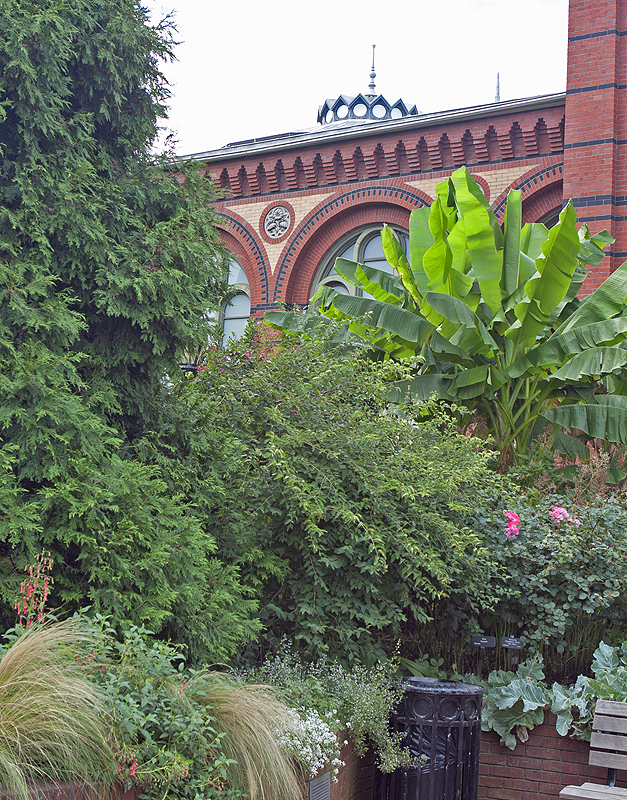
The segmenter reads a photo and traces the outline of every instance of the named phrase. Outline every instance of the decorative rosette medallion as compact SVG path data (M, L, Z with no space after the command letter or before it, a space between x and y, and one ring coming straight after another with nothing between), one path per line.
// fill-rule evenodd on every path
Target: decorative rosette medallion
M293 228L295 215L294 210L290 203L283 200L269 204L264 211L261 216L259 227L263 239L268 243L279 243L285 240Z

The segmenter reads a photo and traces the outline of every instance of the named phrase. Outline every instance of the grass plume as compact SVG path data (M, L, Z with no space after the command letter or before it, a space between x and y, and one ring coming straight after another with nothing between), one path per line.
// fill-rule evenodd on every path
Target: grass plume
M220 744L225 754L236 762L229 767L228 777L231 784L248 793L252 800L302 800L302 791L299 783L302 779L289 755L284 752L276 741L274 730L280 719L290 723L290 710L272 694L270 687L257 685L238 685L220 673L210 673L195 685L195 697L197 701L207 705L210 714L214 720L216 729L225 732Z
M113 756L108 741L108 731L95 689L83 677L75 660L76 647L81 643L81 636L75 625L70 621L36 627L22 634L0 660L0 781L3 791L9 791L16 800L29 800L29 790L36 781L56 782L77 781L88 784L112 779Z

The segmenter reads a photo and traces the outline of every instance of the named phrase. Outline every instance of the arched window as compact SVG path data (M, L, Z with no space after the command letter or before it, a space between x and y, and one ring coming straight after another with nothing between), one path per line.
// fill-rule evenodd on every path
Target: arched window
M393 270L387 261L383 253L381 238L382 226L371 226L352 231L337 242L324 257L312 283L311 292L311 297L323 286L328 286L343 294L361 295L369 296L343 279L335 270L335 262L337 258L343 258L361 263L391 274ZM395 226L390 226L401 242L407 254L409 247L408 233L404 230Z
M250 298L250 289L248 279L244 270L235 258L231 258L229 262L229 268L228 285L238 290L223 310L222 328L223 332L222 341L223 346L231 339L239 339L243 334L250 318L251 303Z

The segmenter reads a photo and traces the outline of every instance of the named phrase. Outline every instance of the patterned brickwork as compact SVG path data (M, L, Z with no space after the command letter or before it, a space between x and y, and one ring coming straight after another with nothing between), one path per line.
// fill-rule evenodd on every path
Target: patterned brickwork
M369 135L353 140L316 145L261 157L251 155L209 165L207 171L220 188L227 191L233 198L250 197L322 187L331 187L352 182L418 174L472 165L504 164L510 161L564 152L564 108L559 104L540 112L524 111L516 115L491 116L458 122L401 130L398 134L387 132L383 136Z
M595 287L627 258L627 119L627 9L623 0L570 0L569 35L564 156L564 195L572 197L580 220L588 223L593 231L605 227L617 238L609 255L595 271L589 287Z
M501 219L505 194L513 185L522 188L525 220L534 220L561 205L564 122L564 101L558 96L549 101L499 112L493 105L485 115L473 111L413 119L392 131L389 126L370 125L347 136L309 136L301 146L282 143L239 148L237 154L226 149L207 155L206 170L227 194L215 205L222 216L223 241L236 256L249 277L252 315L259 317L280 302L307 304L318 268L342 236L360 227L387 223L407 227L411 209L432 203L436 185L462 164L468 164ZM293 210L293 220L285 236L273 243L259 231L267 209L282 202Z

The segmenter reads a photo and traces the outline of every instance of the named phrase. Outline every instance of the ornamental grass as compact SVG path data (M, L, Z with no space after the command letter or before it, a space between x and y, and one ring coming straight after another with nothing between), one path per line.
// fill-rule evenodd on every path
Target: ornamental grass
M108 732L95 689L80 674L75 652L81 638L75 626L69 621L32 628L22 634L0 659L0 784L3 791L11 793L16 800L29 800L29 792L37 781L54 782L76 781L93 786L97 782L112 782L111 770L113 758L108 739Z
M239 685L227 679L220 673L209 673L202 682L197 683L195 689L195 700L208 706L216 728L225 734L221 741L222 749L226 756L236 762L229 765L228 778L230 784L247 793L251 800L302 800L302 792L299 783L303 779L289 755L283 750L277 741L276 728L283 720L286 726L292 725L291 710L274 696L270 687L259 685Z

